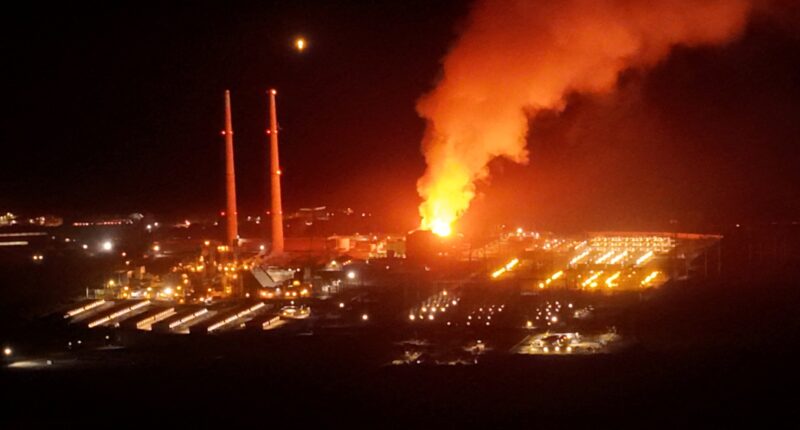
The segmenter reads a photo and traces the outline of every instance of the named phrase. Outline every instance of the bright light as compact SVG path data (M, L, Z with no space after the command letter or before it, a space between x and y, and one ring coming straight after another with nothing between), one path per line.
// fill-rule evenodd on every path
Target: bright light
M10 356L13 352L11 348L9 347L5 347L3 350L3 354L6 356Z
M646 277L644 279L641 283L642 286L646 286L649 284L658 276L659 272L658 271L654 271L651 273Z
M340 302L339 304L339 308L343 308L345 307L345 303L344 302Z
M565 274L564 273L563 271L558 271L552 275L544 282L540 282L539 284L539 288L545 288L546 285L549 285L554 281L558 279Z
M612 250L604 254L595 261L596 264L600 264L602 263L613 256L616 253Z
M571 266L589 256L589 254L590 250L588 248L587 250L582 252L578 255L576 255L573 259L569 261L570 266Z
M603 274L603 270L595 273L585 280L582 284L583 287L589 286L594 287L596 286L596 282L593 281L595 281Z
M409 320L414 321L416 318L414 314L410 314L409 316Z
M352 280L356 278L356 273L353 271L349 271L346 276L347 276L348 279Z
M364 313L366 314L362 314L361 318L363 321L367 321L369 318L368 314Z
M96 307L106 303L105 300L101 299L79 308L71 310L63 317L65 318L69 318Z
M300 37L295 40L295 48L300 52L304 51L307 45L307 43L305 39L301 37Z
M616 282L615 282L617 278L619 278L621 274L621 272L617 272L612 275L606 279L605 284L610 288L617 286Z
M444 237L449 236L452 232L452 227L447 222L440 220L434 220L431 224L431 231L435 234L439 236Z
M164 289L163 292L166 295L171 295L173 292L172 288L168 287Z
M499 269L492 273L492 278L497 278L502 275L508 271L511 271L519 262L519 258L515 258L510 261L503 267Z
M637 266L640 265L649 259L654 255L653 251L649 251L643 255L636 260L636 264Z
M154 252L160 252L160 248L161 249L159 245L154 245L152 248Z
M609 261L609 264L616 264L626 257L628 255L628 251L621 252L623 253L617 255Z
M113 243L110 241L104 241L101 246L102 250L107 251L111 251L113 248Z

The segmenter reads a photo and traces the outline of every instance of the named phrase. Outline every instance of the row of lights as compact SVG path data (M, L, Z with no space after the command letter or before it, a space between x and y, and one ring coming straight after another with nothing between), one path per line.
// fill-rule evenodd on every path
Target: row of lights
M556 324L559 320L558 315L561 311L562 305L559 300L552 303L547 300L545 308L536 308L537 315L534 319L544 321L548 327L549 325ZM526 322L526 328L534 328L534 323L531 319ZM566 308L572 309L574 304L568 303Z
M491 276L494 280L495 279L499 277L505 273L512 270L513 268L517 266L519 262L519 258L515 258L510 261L504 266L492 273Z
M445 312L451 305L455 306L459 303L459 298L452 298L448 297L449 293L445 290L444 290L429 298L420 306L419 311L412 311L409 315L409 321L423 320L427 319L431 321L435 319L435 314L438 312Z
M485 326L490 326L492 317L496 311L501 313L504 309L505 305L491 305L484 310L484 307L480 307L477 312L475 311L471 312L467 317L466 326L471 326L473 322L479 324L476 320L481 320ZM473 319L473 315L477 316ZM481 315L475 315L476 313ZM486 317L484 321L484 316Z

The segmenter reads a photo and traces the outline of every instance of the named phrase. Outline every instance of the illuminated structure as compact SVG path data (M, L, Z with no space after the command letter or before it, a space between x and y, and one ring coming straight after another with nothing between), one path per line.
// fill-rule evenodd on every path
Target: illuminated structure
M279 161L278 140L278 132L276 108L276 90L272 88L269 92L270 106L269 121L270 127L267 132L270 137L270 171L271 193L271 208L272 244L271 255L283 254L284 250L283 219L281 196L280 178L281 172Z
M420 263L425 263L435 260L440 251L441 243L432 231L428 230L414 230L407 235L406 240L406 255L409 260Z
M230 90L225 90L225 130L222 132L225 137L226 179L226 244L230 247L237 245L238 237L237 210L236 203L235 175L234 162L233 136L230 95Z

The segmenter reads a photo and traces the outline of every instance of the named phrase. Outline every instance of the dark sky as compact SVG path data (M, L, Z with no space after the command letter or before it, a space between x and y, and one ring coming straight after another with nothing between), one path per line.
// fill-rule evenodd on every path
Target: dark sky
M702 230L728 223L800 221L800 36L798 6L776 7L757 13L742 38L728 46L696 49L678 48L665 61L650 72L631 71L622 76L615 93L599 96L574 96L562 114L546 113L531 121L531 163L524 167L499 162L491 185L486 188L484 199L473 207L473 216L485 215L487 206L495 213L514 213L510 220L544 222L548 227L615 228L663 228L676 221L684 230Z
M288 209L316 205L350 206L379 213L406 229L417 223L415 182L425 169L419 147L424 125L414 112L415 99L434 84L441 60L468 11L468 3L452 1L344 2L134 2L56 7L37 5L4 16L2 30L4 89L0 166L0 210L30 210L69 214L151 212L179 215L218 211L223 207L222 92L232 89L240 212L255 212L264 207L267 195L266 158L266 90L274 85L278 90L285 205ZM531 163L525 167L497 161L491 184L485 185L466 221L483 219L569 228L661 225L673 218L688 226L745 220L800 219L800 150L800 40L796 6L757 15L741 40L722 48L678 49L652 72L631 71L621 78L617 94L601 96L574 96L563 114L545 113L532 120ZM302 56L291 50L291 40L300 33L308 38L311 47Z
M414 112L414 100L432 84L459 17L467 13L466 3L410 1L368 6L367 2L219 2L141 2L28 10L16 16L7 16L4 30L7 112L2 119L3 146L0 209L28 209L73 213L151 211L161 213L215 212L223 207L222 93L228 87L232 92L240 212L259 211L267 199L266 144L267 88L277 87L285 204L289 208L325 204L380 210L396 206L405 211L406 222L415 222L415 181L425 167L418 148L423 125ZM303 35L309 40L310 48L301 56L291 49L294 35Z

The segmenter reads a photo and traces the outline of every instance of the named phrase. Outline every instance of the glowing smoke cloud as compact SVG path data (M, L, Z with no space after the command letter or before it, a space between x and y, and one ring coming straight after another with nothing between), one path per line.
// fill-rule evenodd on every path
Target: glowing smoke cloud
M487 163L500 156L518 163L527 163L528 155L525 145L529 115L541 109L561 109L569 92L598 93L612 90L621 71L630 68L646 68L660 62L676 44L692 46L724 43L739 34L746 23L751 7L750 0L563 0L559 1L487 0L478 3L472 11L467 28L443 62L443 77L436 87L418 101L417 112L429 122L422 145L428 168L416 185L423 201L419 209L422 218L421 227L441 235L449 235L453 223L466 211L475 195L476 183L489 177Z

